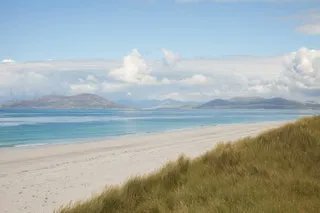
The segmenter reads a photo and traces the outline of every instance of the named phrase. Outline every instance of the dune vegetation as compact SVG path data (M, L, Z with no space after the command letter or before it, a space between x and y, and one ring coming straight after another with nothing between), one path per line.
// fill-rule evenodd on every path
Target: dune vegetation
M246 138L233 143L221 144L214 149L195 159L191 160L182 156L175 162L170 163L157 172L149 175L132 179L122 186L108 188L101 194L86 201L68 205L61 208L57 211L62 213L115 212L319 212L320 206L320 116L305 118L291 124L264 133L254 138Z

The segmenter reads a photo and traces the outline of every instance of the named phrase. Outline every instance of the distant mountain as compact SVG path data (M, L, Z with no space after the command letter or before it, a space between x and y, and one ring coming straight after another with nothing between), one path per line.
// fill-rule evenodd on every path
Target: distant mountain
M312 102L303 103L282 98L271 98L269 99L257 97L239 97L228 99L215 99L204 104L200 105L196 102L187 102L170 99L160 100L121 100L116 103L94 94L78 94L80 95L69 96L49 95L37 99L20 101L11 103L3 104L0 108L13 109L56 109L108 109L125 108L150 109L184 109L199 108L206 109L204 108L223 109L320 109L320 104Z
M44 96L40 98L32 100L26 100L2 105L1 108L21 108L44 109L93 109L116 108L122 108L124 107L97 95L91 94L78 94L80 95L68 96L62 96L54 95Z
M119 100L118 103L136 108L145 109L167 109L186 108L193 108L199 105L199 103L195 102L189 102L179 101L171 99L167 99L163 100Z
M316 103L303 103L278 97L269 99L257 97L236 97L238 98L224 99L216 99L208 102L197 107L197 108L201 108L230 109L320 109L320 104Z

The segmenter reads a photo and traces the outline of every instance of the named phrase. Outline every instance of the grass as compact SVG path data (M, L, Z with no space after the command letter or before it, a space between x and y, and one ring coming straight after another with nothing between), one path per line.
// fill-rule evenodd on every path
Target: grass
M231 144L222 144L213 150L193 160L182 156L175 162L170 163L156 173L147 176L131 179L123 186L109 188L103 193L87 201L65 206L58 210L62 213L119 212L238 212L319 212L320 208L320 116L303 119L278 129L272 130L254 138L247 138Z

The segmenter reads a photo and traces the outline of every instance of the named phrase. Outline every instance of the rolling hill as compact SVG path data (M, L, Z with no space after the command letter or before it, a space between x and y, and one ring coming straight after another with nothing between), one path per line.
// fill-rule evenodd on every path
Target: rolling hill
M62 96L54 95L44 96L40 98L31 100L27 100L10 103L2 105L1 108L12 109L16 109L20 108L27 109L29 108L34 109L94 109L117 108L123 108L123 106L108 100L104 98L97 95L91 94L78 94L80 95L68 96Z
M252 97L236 97L238 98L224 99L215 99L199 106L196 108L228 109L320 109L320 104L314 103L304 103L277 97L276 98L272 98L266 99L268 98Z

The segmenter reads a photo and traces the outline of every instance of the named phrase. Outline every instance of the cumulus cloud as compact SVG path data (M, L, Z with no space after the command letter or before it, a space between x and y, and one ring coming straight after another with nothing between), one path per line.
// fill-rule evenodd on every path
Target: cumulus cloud
M130 54L124 57L122 66L118 68L114 69L109 72L109 76L115 79L116 80L122 81L127 83L142 84L155 84L156 82L156 78L151 75L151 69L137 49L133 49Z
M286 83L292 87L296 88L307 89L320 89L320 50L316 50L304 48L302 48L297 51L290 54L286 58L286 68L283 74L283 79Z
M304 48L302 48L297 51L291 53L285 56L284 57L284 66L280 74L277 78L265 80L261 78L253 80L248 85L248 92L254 92L263 96L264 95L268 94L280 96L285 96L301 98L305 99L311 96L316 97L320 97L320 50L316 50Z
M173 65L177 63L180 59L180 58L179 54L173 52L167 49L163 48L161 50L163 54L164 58L164 62L168 65Z

